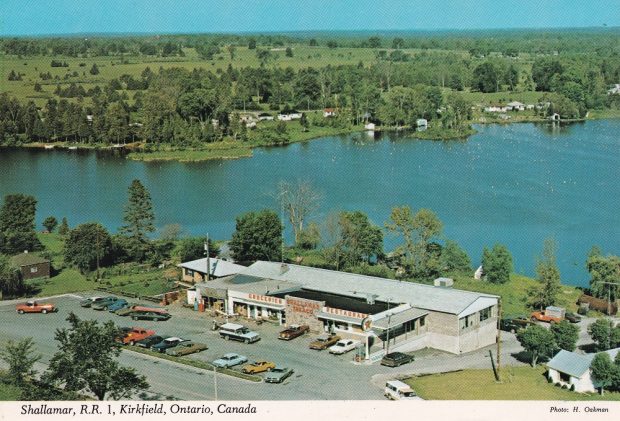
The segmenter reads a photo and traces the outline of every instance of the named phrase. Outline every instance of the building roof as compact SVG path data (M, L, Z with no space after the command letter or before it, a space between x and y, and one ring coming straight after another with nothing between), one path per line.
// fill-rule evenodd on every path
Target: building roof
M548 368L556 370L560 372L568 374L574 377L580 378L589 370L594 354L590 354L584 355L578 354L564 350L560 350L547 364Z
M275 262L258 261L241 272L240 274L276 280L286 281L299 284L305 289L320 291L363 299L372 295L375 300L394 303L407 303L417 308L455 314L459 314L481 297L498 298L498 296L455 289L437 287L415 283L316 268Z
M38 254L31 253L25 252L27 253L22 253L11 257L11 261L14 265L19 267L32 265L44 263L49 263L49 260L37 255Z
M273 295L290 291L295 291L301 288L300 284L281 280L265 279L258 277L240 275L236 275L217 279L202 283L196 284L197 288L225 289L239 292L252 293L262 295L272 294Z
M388 320L387 313L385 318L377 320L373 323L373 327L376 327L385 330L389 327L392 328L398 326L411 320L417 319L429 313L426 311L415 308L410 308L405 310L398 313L394 314Z
M210 258L210 276L219 277L227 276L239 273L247 267L229 262L225 260L214 258ZM199 259L182 263L176 266L196 271L203 274L207 274L207 258Z

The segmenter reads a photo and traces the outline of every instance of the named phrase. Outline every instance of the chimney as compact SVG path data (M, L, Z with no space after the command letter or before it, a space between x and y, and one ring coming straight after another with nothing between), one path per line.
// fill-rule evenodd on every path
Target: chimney
M289 266L287 264L283 263L280 265L280 269L279 274L282 275L287 272L288 272L289 268Z

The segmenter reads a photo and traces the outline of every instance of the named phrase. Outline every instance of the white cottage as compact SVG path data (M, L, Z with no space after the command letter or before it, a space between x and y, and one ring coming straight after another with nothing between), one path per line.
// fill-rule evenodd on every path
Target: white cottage
M600 385L592 379L591 375L590 366L596 354L579 354L561 349L547 364L548 370L548 376L554 383L558 383L570 387L574 386L574 391L579 392L596 392ZM613 361L620 350L620 348L606 351Z

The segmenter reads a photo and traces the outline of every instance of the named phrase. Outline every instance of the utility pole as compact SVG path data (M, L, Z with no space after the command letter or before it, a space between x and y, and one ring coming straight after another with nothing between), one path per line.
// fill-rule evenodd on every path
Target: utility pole
M500 326L501 322L502 307L501 302L501 297L498 301L498 314L497 327L498 331L497 340L497 374L498 380L499 382L501 365L500 366L501 360L501 330Z
M99 231L97 227L96 228L96 265L97 269L96 273L97 281L98 283L100 280L100 256L99 235Z
M214 400L218 401L217 388L217 367L215 366L213 366L214 374Z
M390 326L392 314L390 314L392 313L388 314L387 334L386 343L387 341L386 354L389 354L390 336L389 338L390 330Z
M206 255L206 262L207 270L206 277L206 281L210 281L210 263L209 244L209 235L207 232L206 239L206 240L204 244L204 248Z

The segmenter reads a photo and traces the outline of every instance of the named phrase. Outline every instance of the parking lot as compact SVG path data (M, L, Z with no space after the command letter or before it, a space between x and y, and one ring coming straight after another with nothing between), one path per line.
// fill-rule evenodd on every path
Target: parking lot
M95 319L102 322L112 320L120 327L139 326L154 330L161 336L175 336L207 344L209 349L188 357L210 362L229 352L241 354L252 360L265 359L294 369L295 373L282 384L257 383L221 374L217 375L217 398L224 400L295 400L312 399L351 400L382 399L384 380L407 374L432 373L467 368L490 368L488 349L495 349L494 346L458 356L432 350L419 351L413 363L396 368L385 367L378 364L368 365L353 364L353 352L336 357L325 351L315 351L308 348L308 344L316 335L307 335L288 341L277 340L277 335L283 327L264 323L259 326L244 319L236 320L261 334L262 340L253 344L222 340L217 331L211 331L213 318L190 309L174 306L169 309L173 317L166 322L136 321L107 312L79 307L80 296L69 295L50 299L60 308L56 314L16 314L14 301L0 304L0 336L6 339L34 338L38 351L43 357L41 362L45 364L57 349L54 334L56 328L68 326L66 318L71 310L82 319ZM121 364L133 367L146 376L152 391L162 399L209 400L216 397L214 373L125 350L120 357ZM509 355L519 351L520 347L513 335L503 332L502 359L505 364L520 364ZM83 296L99 295L94 293Z

